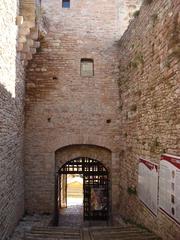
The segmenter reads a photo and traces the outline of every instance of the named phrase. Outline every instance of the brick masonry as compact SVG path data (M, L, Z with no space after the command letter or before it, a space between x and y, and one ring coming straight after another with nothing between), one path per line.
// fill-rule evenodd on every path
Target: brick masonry
M53 1L43 1L42 7L47 19L49 26L48 34L41 41L41 47L30 63L27 69L26 98L26 122L25 133L26 137L25 144L26 157L25 162L25 173L26 185L25 190L26 194L25 198L27 210L30 212L40 211L41 212L53 212L55 151L65 146L74 144L95 145L109 149L112 153L112 159L109 164L111 165L114 184L112 191L114 195L113 202L113 206L116 207L118 184L116 180L119 173L117 166L118 155L117 151L119 140L119 127L118 112L119 100L117 80L118 66L118 55L116 39L118 38L116 8L116 1L110 1L105 0L102 6L102 1L98 0L95 5L92 1L71 1L71 9L62 9L60 1ZM86 77L80 76L80 62L81 58L89 58L94 60L94 77ZM67 158L66 161L71 160Z
M71 9L62 9L60 0L43 0L41 12L43 19L36 19L35 0L27 0L21 1L21 13L24 17L24 23L19 28L19 35L16 24L19 7L14 0L6 0L0 5L0 73L1 77L0 82L0 169L0 238L4 240L9 236L17 222L24 212L24 174L25 176L25 209L30 213L52 212L54 207L54 177L55 169L65 162L79 155L92 157L102 161L104 165L108 167L111 178L111 186L112 215L118 214L144 225L166 239L171 240L178 240L178 225L161 212L155 217L143 206L135 195L128 196L127 191L128 187L137 186L137 167L139 157L147 158L159 164L160 155L164 152L178 155L180 149L178 136L179 132L179 26L180 20L179 13L180 8L178 0L168 1L163 0L151 1L144 5L121 39L120 37L126 28L133 11L139 8L142 0L114 0L80 1L71 0ZM94 77L80 77L80 58L92 58L94 62ZM26 86L25 145L24 147L24 69L29 59L32 59L27 67ZM39 45L35 19L40 25L40 37L41 45L36 54L32 57ZM25 150L25 159L23 167L24 154Z
M110 162L112 173L112 197L112 204L114 209L116 209L118 197L117 195L119 170L117 166L118 157L119 131L119 98L117 81L118 77L118 40L124 28L118 27L120 1L114 0L110 2L106 0L93 2L89 0L85 1L78 1L72 0L70 9L62 8L62 2L58 0L48 1L46 0L41 3L42 11L46 18L48 27L48 34L41 38L41 46L27 68L26 97L26 106L25 147L26 157L25 161L26 195L25 199L28 212L52 212L54 201L54 179L55 151L67 145L78 144L90 144L95 145L109 149L112 153L112 158ZM80 76L80 64L81 58L89 58L94 60L94 77L86 77ZM133 1L134 5L138 1Z
M149 4L144 4L139 14L130 25L128 29L120 40L119 59L119 65L120 73L119 82L120 104L121 144L120 142L121 150L120 163L121 161L120 194L119 213L126 217L146 226L154 231L165 239L169 240L174 239L179 239L180 228L177 224L160 211L156 217L148 211L135 195L128 195L127 191L128 187L137 186L137 179L138 161L139 157L151 160L159 165L160 156L163 152L176 155L180 155L180 144L179 140L180 130L180 87L180 67L179 69L180 51L179 47L180 39L180 33L179 29L180 19L180 6L179 1L153 1Z
M23 150L24 128L24 69L20 59L20 55L16 55L16 43L17 33L16 18L18 11L17 1L7 0L5 1L1 1L0 8L0 30L1 28L0 37L0 239L2 240L6 239L13 230L24 211L24 191L23 168Z

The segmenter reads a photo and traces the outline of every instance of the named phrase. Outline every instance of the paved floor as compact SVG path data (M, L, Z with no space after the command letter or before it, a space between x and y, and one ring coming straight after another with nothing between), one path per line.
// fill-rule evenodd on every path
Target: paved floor
M107 222L105 221L84 221L83 218L83 206L81 205L73 205L66 208L62 208L60 211L59 220L59 226L66 226L81 227L98 226L106 226L107 224Z
M81 205L73 205L66 208L62 208L60 211L59 220L59 226L82 226L83 224L83 206Z

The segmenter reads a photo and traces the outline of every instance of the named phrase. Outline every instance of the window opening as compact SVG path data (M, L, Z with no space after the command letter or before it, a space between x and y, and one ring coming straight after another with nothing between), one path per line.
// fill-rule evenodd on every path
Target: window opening
M70 0L62 0L62 7L65 8L70 8Z
M81 59L81 76L87 77L91 77L94 76L94 63L93 59Z

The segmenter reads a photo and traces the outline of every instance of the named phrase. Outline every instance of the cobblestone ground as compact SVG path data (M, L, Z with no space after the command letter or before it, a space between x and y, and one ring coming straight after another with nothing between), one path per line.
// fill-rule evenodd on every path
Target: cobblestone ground
M32 228L30 227L36 226L40 227L49 225L50 221L51 221L52 217L51 215L38 215L37 214L30 216L28 215L22 218L19 223L11 237L10 240L24 240L24 232L29 230Z

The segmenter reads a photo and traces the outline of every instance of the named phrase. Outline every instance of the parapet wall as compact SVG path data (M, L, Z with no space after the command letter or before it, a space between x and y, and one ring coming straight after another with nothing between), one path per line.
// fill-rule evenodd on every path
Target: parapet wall
M180 5L178 0L171 1L161 0L145 1L140 11L135 13L135 18L119 42L119 74L120 72L119 82L121 134L121 152L120 159L121 163L120 194L120 214L127 218L132 219L136 222L144 225L158 234L165 240L179 239L179 225L159 209L157 216L153 215L140 201L136 194L130 194L129 189L137 189L138 175L138 162L140 157L147 159L159 165L161 153L166 153L176 155L180 155L180 144L179 140L180 128L180 124L179 120L180 112L179 104L180 100L179 83L179 69L180 53L179 44Z

